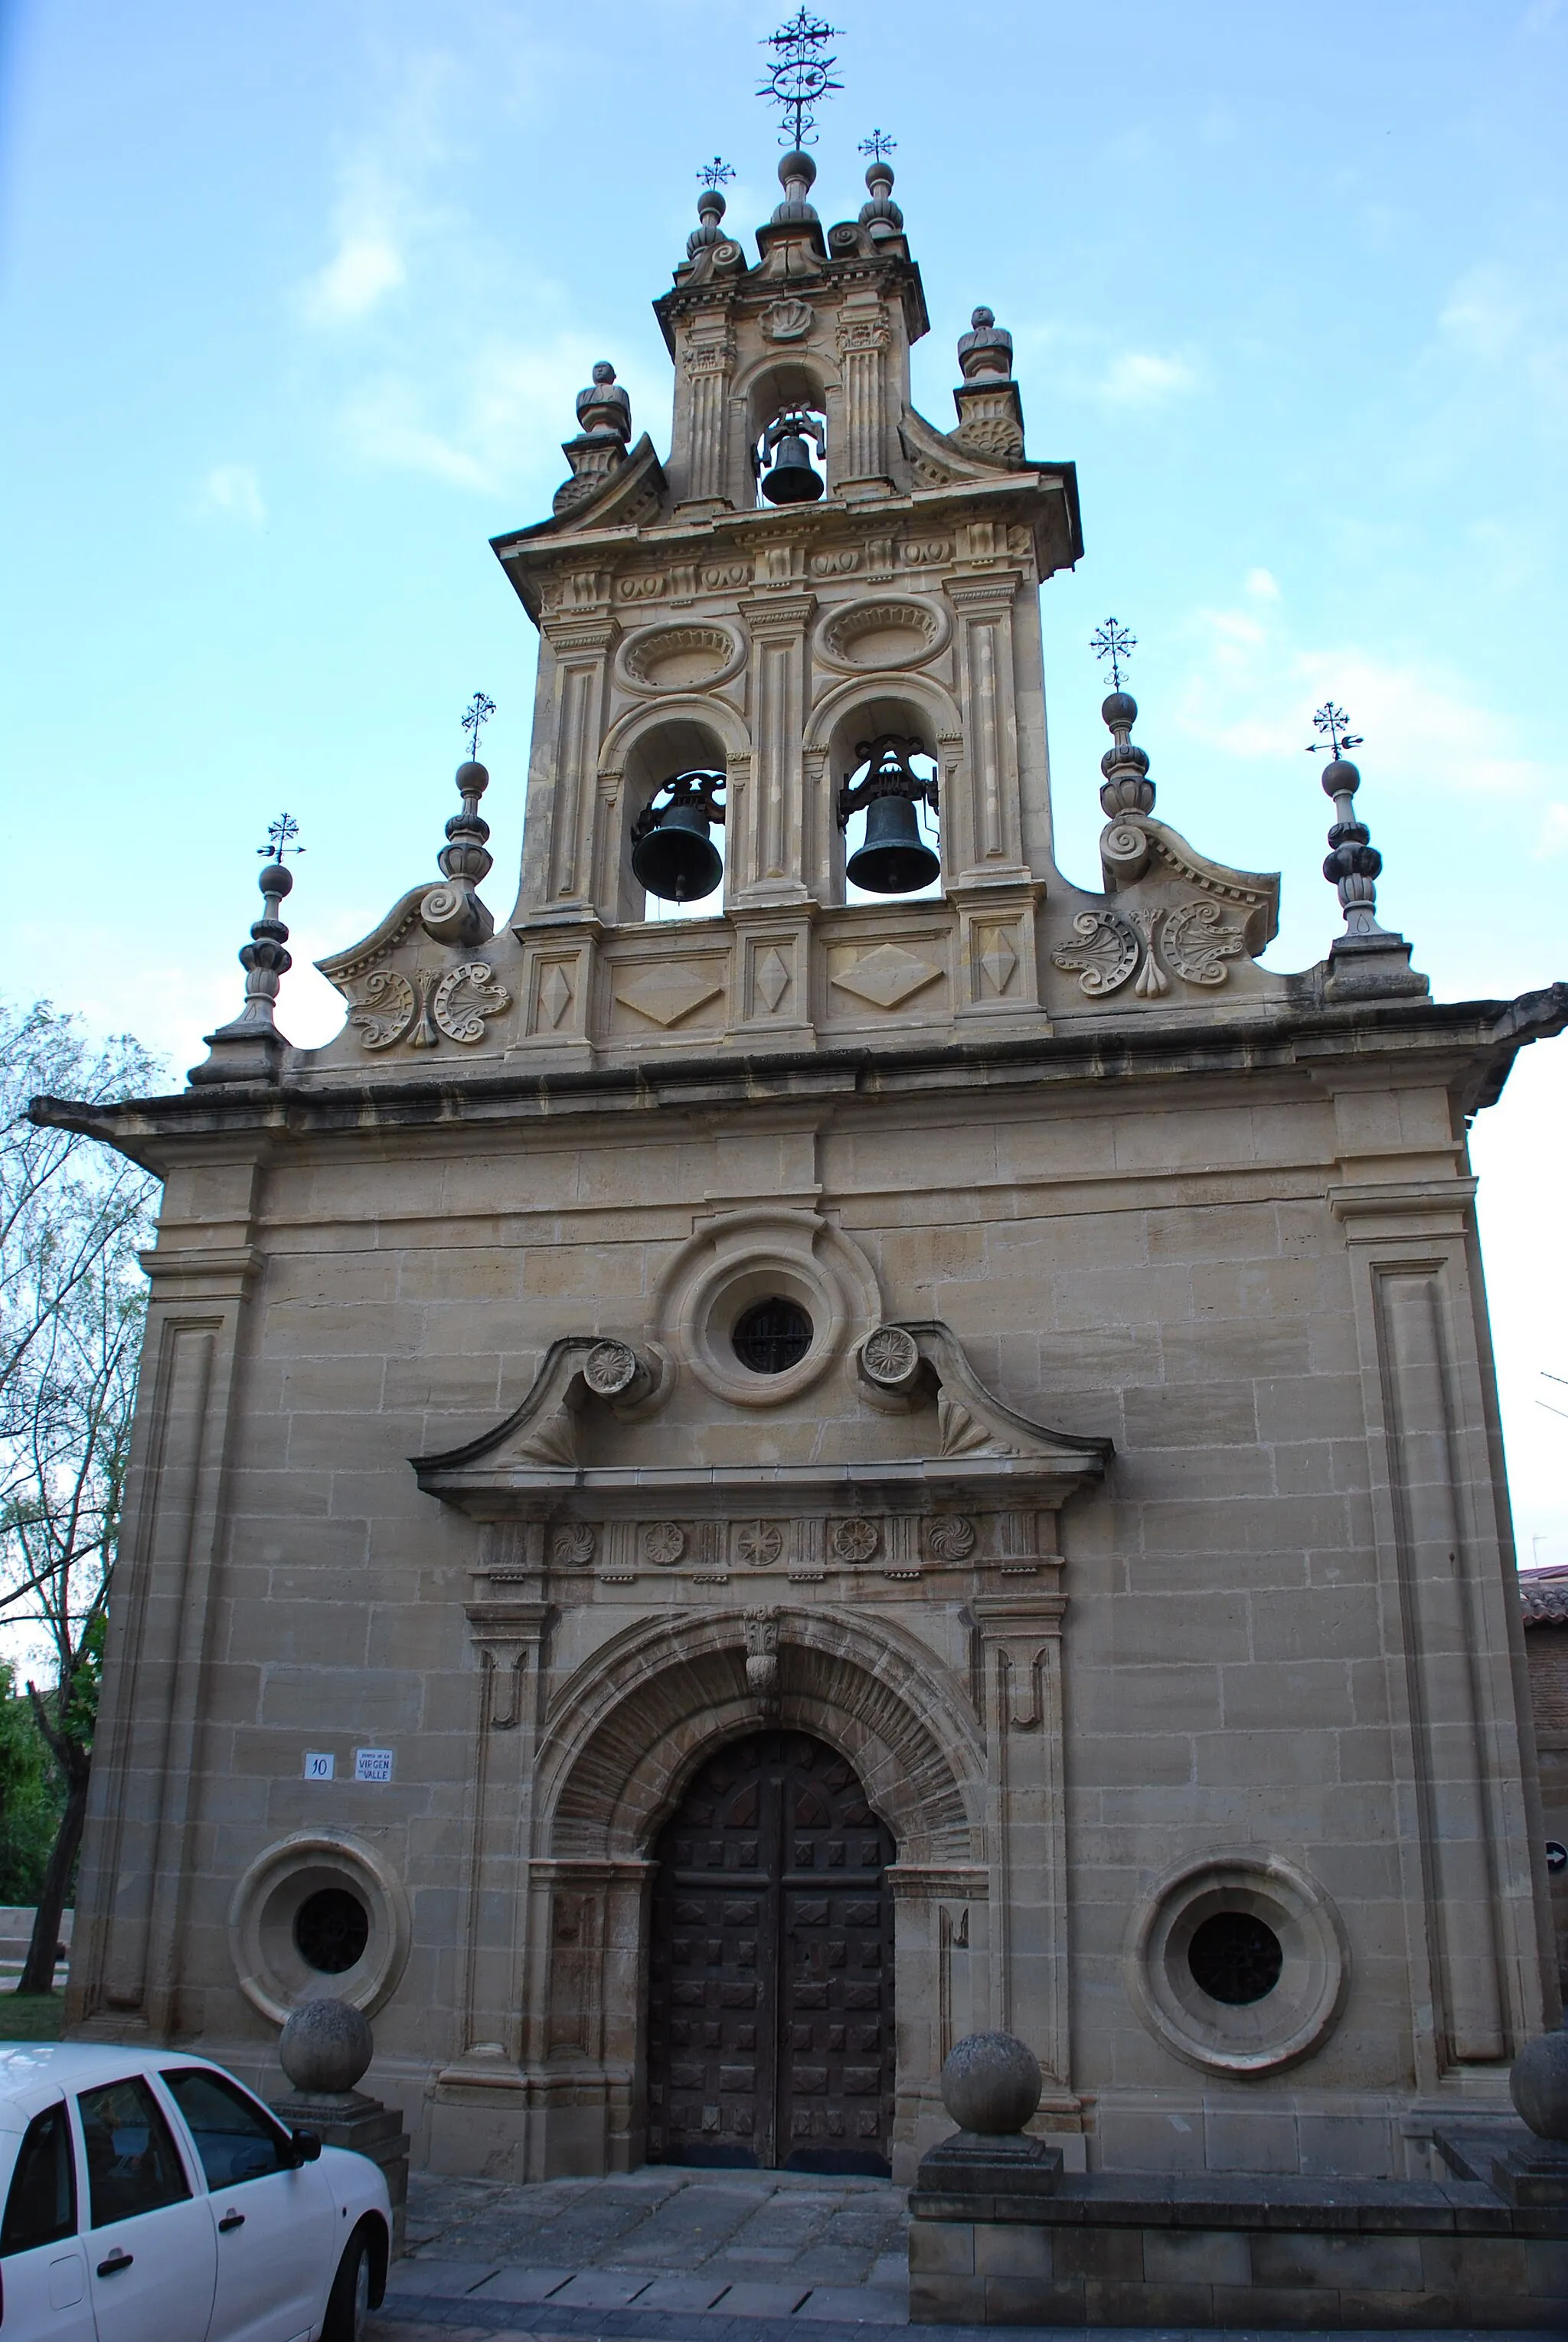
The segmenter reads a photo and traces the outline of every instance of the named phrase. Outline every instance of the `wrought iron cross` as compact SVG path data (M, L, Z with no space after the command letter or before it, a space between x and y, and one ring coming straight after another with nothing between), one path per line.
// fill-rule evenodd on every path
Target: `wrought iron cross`
M1337 761L1349 750L1363 744L1363 736L1353 735L1350 729L1350 720L1343 708L1329 701L1315 712L1313 719L1315 729L1328 737L1308 746L1306 753L1316 754L1328 750L1332 761Z
M298 824L292 816L285 811L267 826L267 844L256 850L261 857L283 863L285 854L298 855L307 850L290 842L298 836Z
M476 691L464 712L461 726L469 739L470 760L477 762L480 730L495 711L495 703L483 692Z
M896 140L874 127L870 136L860 143L858 152L878 161L896 150Z
M1136 646L1137 638L1112 616L1108 618L1091 638L1091 646L1099 661L1109 659L1114 691L1121 690L1121 667Z
M814 107L824 96L843 87L830 74L837 57L825 51L825 43L839 35L839 28L808 15L804 7L762 44L775 52L774 59L756 93L779 107L786 127L781 134L781 145L788 139L797 150L815 133Z
M716 155L711 161L704 165L696 175L704 186L716 189L721 188L735 176L734 169Z

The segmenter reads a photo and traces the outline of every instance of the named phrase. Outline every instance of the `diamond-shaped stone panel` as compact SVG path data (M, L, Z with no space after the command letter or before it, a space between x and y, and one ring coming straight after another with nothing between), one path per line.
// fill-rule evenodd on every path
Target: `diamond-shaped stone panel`
M615 999L652 1023L668 1029L724 990L723 977L714 973L711 965L661 963L616 982Z
M987 986L998 997L1006 993L1018 966L1018 956L1006 930L1000 928L985 928L981 931L980 940L982 948L978 956L978 964Z
M771 946L758 958L755 972L755 990L770 1013L776 1013L791 985L791 974L787 964L777 948Z
M573 997L573 989L567 972L559 963L552 966L542 981L539 989L539 999L542 1016L552 1029L558 1028Z
M832 984L883 1008L892 1008L939 977L941 970L900 946L887 943L863 956L848 969L833 976Z

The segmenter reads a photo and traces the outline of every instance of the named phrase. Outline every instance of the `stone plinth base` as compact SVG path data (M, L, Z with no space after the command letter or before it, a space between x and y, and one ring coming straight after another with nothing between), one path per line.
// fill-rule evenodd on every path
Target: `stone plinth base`
M1540 2200L1549 2176L1532 2167L1504 2193L1478 2182L1342 2182L1238 2175L1205 2177L1006 2171L994 2154L967 2159L954 2140L924 2159L910 2205L910 2317L914 2323L1431 2329L1453 2327L1563 2330L1568 2324L1568 2199Z
M271 2102L275 2115L290 2127L312 2129L325 2145L362 2153L382 2168L387 2183L393 2219L391 2257L401 2256L404 2244L410 2145L398 2111L356 2091L338 2094L295 2093Z

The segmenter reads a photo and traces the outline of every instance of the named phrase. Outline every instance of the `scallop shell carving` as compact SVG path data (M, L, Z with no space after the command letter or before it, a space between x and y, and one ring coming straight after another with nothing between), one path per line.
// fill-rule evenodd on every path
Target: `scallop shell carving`
M951 620L941 604L901 596L886 596L857 601L837 606L824 620L818 632L818 655L827 664L848 672L870 672L913 667L927 663L944 647L951 635Z

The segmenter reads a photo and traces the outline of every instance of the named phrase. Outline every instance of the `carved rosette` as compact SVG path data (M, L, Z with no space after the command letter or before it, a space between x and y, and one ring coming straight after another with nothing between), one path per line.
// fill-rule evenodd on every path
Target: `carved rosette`
M776 1565L783 1552L783 1534L778 1526L773 1522L758 1521L742 1526L735 1536L735 1550L740 1560L750 1566L765 1567Z
M556 1566L574 1570L586 1567L592 1563L595 1549L595 1536L593 1529L585 1524L573 1523L557 1529L552 1542L551 1557Z
M637 1376L638 1363L634 1351L626 1344L613 1339L599 1342L589 1353L583 1366L584 1380L596 1396L608 1399L620 1396L628 1389Z
M941 1516L929 1526L926 1536L927 1548L934 1559L948 1563L961 1562L973 1552L976 1540L976 1533L973 1522L964 1515Z
M856 1566L865 1563L874 1556L880 1542L880 1531L874 1523L863 1517L854 1517L834 1522L829 1536L830 1547L836 1558L846 1565Z
M648 1525L643 1531L642 1548L644 1557L653 1565L663 1567L672 1566L679 1561L685 1550L687 1540L685 1531L679 1524L668 1520Z

